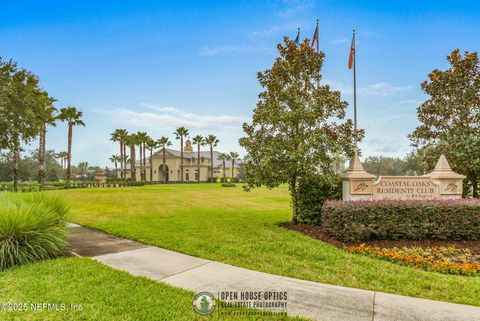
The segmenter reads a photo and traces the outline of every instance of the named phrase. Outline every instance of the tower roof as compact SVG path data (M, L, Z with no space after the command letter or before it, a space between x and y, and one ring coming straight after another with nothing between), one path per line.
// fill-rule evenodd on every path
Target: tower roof
M437 162L436 166L434 170L435 171L451 171L451 168L444 154L442 154Z
M350 161L349 169L346 173L342 175L345 178L361 178L372 179L376 176L365 171L358 155L359 154L355 154L355 155Z
M442 154L437 162L437 163L433 171L429 174L427 175L433 178L465 178L465 176L457 173L453 172L445 156L445 155Z

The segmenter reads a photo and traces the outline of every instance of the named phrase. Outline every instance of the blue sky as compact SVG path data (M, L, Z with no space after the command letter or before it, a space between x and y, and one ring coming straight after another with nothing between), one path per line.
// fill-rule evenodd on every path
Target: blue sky
M187 126L192 134L216 134L221 140L219 151L242 151L237 142L242 135L241 123L251 117L260 88L256 79L257 72L269 68L276 57L276 45L286 35L294 38L297 26L301 28L301 36L311 38L317 16L320 24L320 47L326 54L322 82L342 91L342 97L350 103L349 117L352 113L352 72L346 69L352 29L357 29L357 75L359 128L365 128L366 136L361 145L364 156L373 155L404 156L410 149L407 134L416 127L416 108L425 98L419 86L431 69L448 67L444 57L454 49L474 51L480 48L480 1L288 1L115 1L3 1L0 16L0 57L11 59L40 76L43 87L58 100L57 107L72 105L83 111L87 127L74 129L73 162L85 161L97 165L110 165L107 158L119 149L109 139L110 133L116 128L147 131L152 137L167 135L174 139L172 132L176 126ZM59 151L66 149L66 129L63 123L49 130L46 147Z

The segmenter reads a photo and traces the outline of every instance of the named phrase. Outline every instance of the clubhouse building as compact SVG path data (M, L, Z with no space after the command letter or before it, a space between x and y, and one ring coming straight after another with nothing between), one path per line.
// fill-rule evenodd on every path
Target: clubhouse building
M183 182L208 182L210 177L211 162L209 150L200 152L200 164L198 164L198 153L193 150L191 141L187 140L184 147L183 160L184 175ZM165 170L166 182L181 182L181 151L165 148ZM220 152L213 150L213 175L214 179L219 179L223 177L232 178L232 165L231 161L225 161L225 174L223 171L223 161L218 159ZM164 182L163 157L163 148L152 155L152 181L157 182ZM145 175L146 181L150 181L150 158L148 155L146 161ZM233 169L233 177L238 179L241 162L237 160ZM136 163L136 180L141 181L141 165L138 160ZM131 176L129 165L127 162L126 178L129 179ZM121 172L119 168L117 174L117 178L121 177Z

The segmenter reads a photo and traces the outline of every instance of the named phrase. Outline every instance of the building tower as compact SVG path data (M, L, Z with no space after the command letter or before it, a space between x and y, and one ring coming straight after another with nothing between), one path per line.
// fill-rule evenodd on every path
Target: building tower
M191 141L188 138L185 143L184 150L184 152L188 152L189 153L193 152L193 149Z

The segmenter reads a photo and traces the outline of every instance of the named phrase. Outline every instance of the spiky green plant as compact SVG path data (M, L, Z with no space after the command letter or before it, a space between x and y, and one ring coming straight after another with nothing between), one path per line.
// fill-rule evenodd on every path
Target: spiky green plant
M9 193L2 193L0 196L0 271L12 266L25 264L40 260L49 259L64 254L68 244L64 218L68 211L68 207L59 197L48 197L44 194L38 193L20 194L16 195Z

